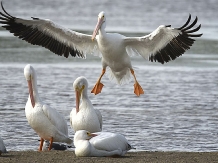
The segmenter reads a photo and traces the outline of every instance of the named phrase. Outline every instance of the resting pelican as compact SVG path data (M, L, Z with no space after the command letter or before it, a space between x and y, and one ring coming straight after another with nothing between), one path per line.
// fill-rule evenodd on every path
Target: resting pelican
M141 55L143 58L152 61L159 62L163 64L180 56L191 47L194 41L193 37L199 37L203 34L192 34L201 28L201 25L193 29L191 29L198 21L197 17L189 26L191 15L189 17L186 23L180 28L172 28L171 25L162 25L160 26L150 34L140 37L127 37L117 33L106 33L105 29L106 27L106 15L103 11L98 14L98 22L92 35L83 34L62 27L47 19L32 18L32 20L26 20L12 16L6 12L1 2L2 9L5 13L0 12L0 22L5 26L2 26L18 37L34 45L40 45L59 55L67 57L70 55L85 58L85 54L99 54L102 58L102 72L94 87L91 92L95 94L100 93L104 85L101 83L101 79L105 73L107 67L109 67L111 79L116 79L118 84L123 84L129 80L132 74L135 80L134 89L134 93L138 96L144 92L137 80L131 64L130 56L137 54Z
M3 153L7 153L7 151L2 138L0 136L0 155Z
M107 132L103 132L91 133L85 130L80 130L78 131L77 131L74 137L75 152L76 156L83 156L81 157L90 156L98 157L111 156L117 156L115 155L121 156L125 155L126 152L133 148L128 142L126 138L123 136L119 134L111 133Z
M76 108L72 109L71 113L70 114L70 123L75 132L79 130L88 130L91 132L98 132L102 130L102 116L99 110L93 108L93 106L91 102L88 97L87 93L88 85L87 79L85 77L81 76L82 77L79 77L74 81L73 86L75 90L76 94ZM81 105L80 102L80 98L81 100Z
M36 73L33 67L29 64L25 66L24 71L24 75L28 83L29 91L29 95L28 100L25 107L25 113L29 124L34 130L41 138L40 146L38 151L42 151L42 148L44 140L50 140L50 145L48 150L51 150L52 144L54 142L64 142L70 144L72 143L72 141L68 136L68 127L66 122L63 116L56 111L55 109L51 108L47 105L44 104L38 94L37 85L37 78Z

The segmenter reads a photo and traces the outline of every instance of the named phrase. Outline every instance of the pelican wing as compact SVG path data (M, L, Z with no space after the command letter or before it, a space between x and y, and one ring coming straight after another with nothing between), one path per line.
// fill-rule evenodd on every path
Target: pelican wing
M144 58L150 60L151 62L155 61L159 62L163 64L168 61L173 60L180 56L187 50L191 47L195 40L191 37L199 37L203 34L192 34L197 31L201 28L201 25L193 29L191 29L197 22L197 17L189 26L189 23L191 19L191 15L189 15L189 17L187 21L182 27L178 28L172 28L170 25L166 26L162 25L160 26L154 31L148 35L141 37L128 37L124 38L124 42L126 46L126 50L129 55L135 54L139 54Z
M100 111L96 109L95 110L96 114L98 118L100 124L100 128L102 131L102 116Z
M28 20L14 17L7 13L3 6L1 1L2 10L3 8L4 13L0 12L0 23L4 25L2 27L8 30L12 33L19 38L28 42L34 45L39 45L48 49L54 53L61 56L68 58L69 54L74 57L80 57L85 58L85 54L94 54L95 51L99 53L97 44L96 40L91 41L93 36L80 33L67 29L56 24L50 20L46 19L32 18L32 20Z
M43 105L42 109L43 109L44 114L49 120L58 130L59 131L63 134L68 137L68 129L67 124L63 116L56 111L56 110L51 108L47 105Z
M98 135L99 136L94 137L89 140L90 142L95 148L99 150L112 151L119 149L123 150L121 151L126 151L131 149L129 144L125 137L119 134L112 133L106 132L96 132L98 133L94 133Z

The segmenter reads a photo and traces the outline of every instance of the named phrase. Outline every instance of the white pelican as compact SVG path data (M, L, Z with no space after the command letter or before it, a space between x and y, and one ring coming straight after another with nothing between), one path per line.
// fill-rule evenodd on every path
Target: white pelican
M81 76L82 77L79 77L74 81L73 86L75 90L76 94L76 108L72 109L71 113L70 114L70 123L75 132L79 130L88 130L91 132L98 132L102 130L102 116L99 110L93 108L93 106L91 102L88 97L87 93L88 85L87 79L85 77ZM80 98L81 100L81 105L80 102Z
M132 73L135 81L134 88L134 92L138 97L139 95L145 93L137 81L131 63L130 56L137 54L141 55L143 58L152 61L159 62L163 64L180 56L191 47L195 40L191 37L199 37L203 34L192 34L200 29L201 25L193 29L191 29L197 22L197 18L189 25L191 18L191 14L186 22L181 28L172 28L171 25L162 25L160 26L150 34L140 37L128 37L115 33L106 33L105 29L106 27L106 15L104 12L100 12L98 16L98 22L92 36L90 35L79 33L62 27L47 19L32 18L32 20L26 20L12 16L6 12L1 2L2 9L5 13L0 12L0 23L4 25L2 27L7 29L16 36L34 45L40 45L59 55L67 57L70 55L85 58L85 54L99 54L102 58L102 72L96 84L91 92L95 94L100 93L104 85L101 83L101 79L106 71L106 67L109 67L111 71L110 75L111 79L116 79L119 85L120 84L124 83L130 79ZM98 31L100 35L97 35Z
M0 155L3 153L7 153L7 151L2 138L0 136Z
M29 95L28 100L25 107L25 113L29 124L34 130L41 138L41 142L40 144L39 151L42 151L42 147L44 139L45 140L50 140L50 144L49 149L50 150L53 142L64 142L70 144L72 143L72 141L68 136L68 127L66 122L63 116L60 114L54 109L49 107L48 105L44 104L38 94L37 85L37 78L36 73L33 67L29 64L25 66L24 71L24 75L28 83L29 91Z
M126 138L123 136L119 134L114 133L104 132L91 133L85 130L80 130L78 131L77 131L74 137L75 152L76 156L83 156L81 157L90 156L98 157L111 156L123 156L129 150L133 148L128 142Z

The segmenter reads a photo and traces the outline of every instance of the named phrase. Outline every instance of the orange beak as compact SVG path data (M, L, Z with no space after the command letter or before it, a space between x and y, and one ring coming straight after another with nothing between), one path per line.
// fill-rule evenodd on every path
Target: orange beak
M98 136L98 135L94 133L90 133L88 134L90 138L87 140L89 140L93 137Z
M28 84L30 97L33 109L35 106L35 102L33 94L33 91L31 79L29 81L28 79Z
M100 18L98 18L98 21L95 28L93 32L92 39L93 40L94 40L98 32L101 27L102 23L103 25L104 19L103 17Z
M81 94L77 89L76 92L76 113L80 112L79 111L80 100Z
M83 84L82 88L78 88L78 86L75 91L76 93L76 113L80 112L79 111L79 108L81 95L85 87Z

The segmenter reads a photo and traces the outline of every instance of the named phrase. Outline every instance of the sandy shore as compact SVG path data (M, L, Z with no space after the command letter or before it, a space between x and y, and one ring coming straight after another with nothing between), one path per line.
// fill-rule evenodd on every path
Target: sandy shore
M143 163L147 162L158 163L184 163L182 162L194 163L198 162L199 163L206 163L208 162L213 163L218 162L218 152L200 152L202 153L194 152L129 152L123 157L116 158L106 157L76 157L73 151L51 151L47 152L27 151L11 151L9 152L1 155L0 158L0 162L3 163L15 163L20 162L24 163L29 162L30 163L46 162L46 163L50 162L69 163L69 162L80 163L88 163L92 162L109 163L118 162L122 163L137 162Z

